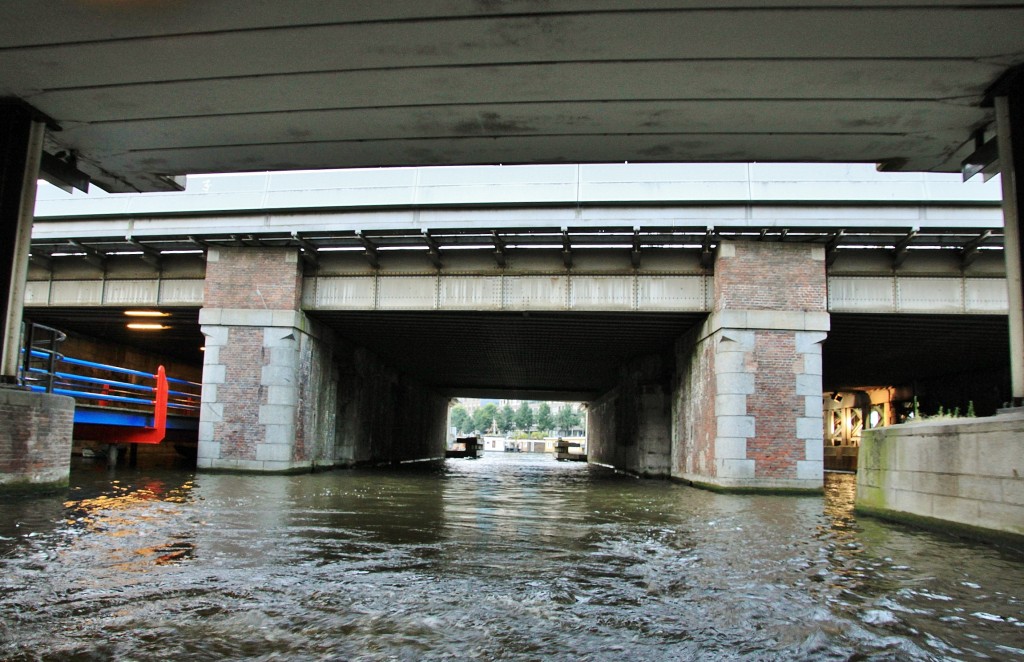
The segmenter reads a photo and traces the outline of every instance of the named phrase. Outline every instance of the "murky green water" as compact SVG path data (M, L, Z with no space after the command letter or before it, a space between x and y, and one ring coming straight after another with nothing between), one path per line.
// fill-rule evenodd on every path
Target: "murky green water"
M827 497L819 498L719 495L662 481L642 481L540 456L510 455L451 461L436 471L342 472L286 477L233 476L81 467L73 474L74 487L61 497L9 500L0 505L0 660L151 660L228 659L366 660L483 659L563 660L1024 659L1024 556L852 516L853 476L829 476Z

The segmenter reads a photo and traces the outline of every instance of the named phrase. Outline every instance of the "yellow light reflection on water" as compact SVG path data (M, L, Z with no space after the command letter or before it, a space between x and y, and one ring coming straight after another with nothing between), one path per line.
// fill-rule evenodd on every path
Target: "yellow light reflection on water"
M141 486L127 487L113 480L112 493L76 500L70 500L63 503L67 511L66 524L83 535L78 538L80 544L104 548L113 566L136 571L144 570L152 564L163 565L187 560L195 554L191 531L187 531L173 535L167 540L164 524L168 518L173 518L180 512L174 505L190 501L193 484L189 481L174 487L169 487L161 481L152 481ZM163 531L162 540L153 541L152 532Z

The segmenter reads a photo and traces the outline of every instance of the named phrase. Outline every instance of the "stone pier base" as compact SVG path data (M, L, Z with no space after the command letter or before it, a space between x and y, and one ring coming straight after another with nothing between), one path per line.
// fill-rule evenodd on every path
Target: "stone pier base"
M69 479L74 411L74 400L69 397L12 389L0 388L0 492L30 491L55 489L67 486Z

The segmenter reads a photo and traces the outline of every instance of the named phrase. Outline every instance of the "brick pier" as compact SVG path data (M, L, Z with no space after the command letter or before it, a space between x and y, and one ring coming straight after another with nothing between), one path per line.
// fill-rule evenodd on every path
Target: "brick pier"
M823 247L803 244L725 241L719 248L715 269L712 312L703 327L680 340L677 353L677 379L673 431L672 475L696 484L729 489L821 490L823 481L822 380L821 346L829 327L826 299L825 255Z
M68 485L69 479L74 409L74 401L71 397L6 388L0 388L0 455L0 493L57 489Z
M302 269L296 248L211 248L208 255L204 304L199 320L206 339L197 465L199 469L268 472L302 471L341 465L389 463L443 457L447 400L400 375L366 351L346 344L301 311Z

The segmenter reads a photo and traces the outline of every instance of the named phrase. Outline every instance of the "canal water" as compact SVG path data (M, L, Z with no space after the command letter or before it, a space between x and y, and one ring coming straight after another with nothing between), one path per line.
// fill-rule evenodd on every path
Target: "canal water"
M1024 659L1024 556L1018 551L955 539L853 516L853 476L829 475L826 498L715 494L664 481L640 480L540 455L491 454L481 460L448 460L442 467L378 471L343 471L297 476L243 476L76 465L70 490L57 497L9 499L0 504L0 660L435 660L869 660Z

